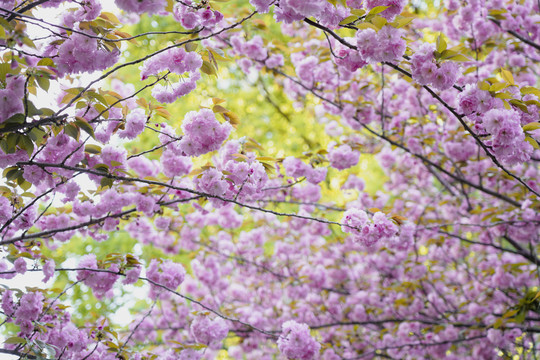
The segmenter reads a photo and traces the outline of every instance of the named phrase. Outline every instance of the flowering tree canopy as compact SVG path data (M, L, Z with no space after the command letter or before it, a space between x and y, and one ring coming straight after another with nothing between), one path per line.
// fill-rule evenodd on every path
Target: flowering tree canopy
M413 0L114 0L0 0L0 163L3 173L0 202L1 353L24 359L102 360L113 359L421 359L536 359L540 349L540 88L540 3L535 0ZM24 286L31 275L39 277L40 286Z

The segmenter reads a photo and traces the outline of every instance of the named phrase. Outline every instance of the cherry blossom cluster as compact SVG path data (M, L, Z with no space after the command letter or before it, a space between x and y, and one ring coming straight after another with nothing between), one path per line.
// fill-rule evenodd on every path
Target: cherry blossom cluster
M366 8L370 10L376 7L380 6L384 6L388 7L382 13L381 11L381 16L385 17L390 21L394 19L398 15L402 12L407 2L406 0L366 0ZM359 8L361 1L356 1L358 4L350 5ZM354 3L355 1L353 0L351 3Z
M154 282L160 285L162 285L171 290L175 290L184 280L186 272L183 266L168 260L163 262L160 264L153 258L147 269L147 277ZM153 286L151 296L160 289L155 286Z
M522 128L519 113L513 110L506 110L492 109L485 113L482 119L482 126L485 132L492 135L491 140L485 143L492 147L494 154L505 163L511 164L522 163L529 160L534 149L531 144L525 141L525 135Z
M186 52L183 48L175 47L159 54L145 61L141 67L141 79L144 80L153 75L157 76L161 72L167 70L172 73L182 75L189 72L187 79L182 79L178 82L171 85L165 85L157 84L152 91L152 95L160 102L170 103L196 89L196 83L200 78L199 68L202 66L202 60L199 54L192 52Z
M212 320L207 316L197 316L191 324L190 329L194 337L199 343L207 345L214 345L221 342L227 335L229 331L229 328L226 322L221 318L216 318Z
M226 180L229 184L228 187L230 195L234 194L234 197L238 199L251 199L260 198L264 196L263 188L268 184L269 178L264 167L261 162L256 159L255 153L251 152L244 156L240 156L242 151L240 142L234 140L226 143L222 146L219 152L220 160L217 165L226 175Z
M241 35L236 35L231 37L230 41L236 54L245 56L238 61L238 64L245 73L249 73L249 70L254 64L256 69L260 69L263 65L270 69L276 68L284 65L284 58L282 54L274 54L268 55L268 51L264 45L262 38L259 36L255 36L247 42Z
M212 28L219 24L223 20L224 16L221 12L212 9L209 5L201 6L191 0L185 0L176 4L173 10L173 18L177 21L186 29L193 29L199 27Z
M392 62L401 58L405 51L406 47L406 43L404 39L402 39L403 33L401 29L398 29L387 24L378 31L370 28L361 30L356 33L356 46L363 59L367 62Z
M331 166L339 170L343 170L351 167L357 164L359 160L360 152L352 149L350 145L346 144L341 145L333 147L328 154L328 159L330 162L330 166Z
M125 11L134 13L141 14L145 13L152 14L158 13L164 10L167 4L167 0L115 0L116 5L121 9Z
M283 355L290 359L310 360L315 358L319 352L321 345L310 335L309 328L306 324L297 323L296 321L292 320L282 324L282 333L277 342L279 349Z
M96 19L100 14L102 9L102 5L96 0L87 0L82 3L80 8L79 8L74 11L70 11L63 14L63 18L64 24L70 27L73 27L75 23L83 21L90 21Z
M56 53L58 57L57 64L57 68L60 76L67 74L73 74L103 70L113 65L117 62L120 55L120 51L107 49L95 38L78 33L74 33L58 47Z
M318 184L326 179L327 169L323 167L315 168L305 163L301 160L297 158L293 157L288 157L284 159L283 164L284 167L288 176L298 179L298 178L305 177L310 183L314 184Z
M439 63L434 62L434 49L432 45L425 43L415 52L411 58L411 68L413 77L420 85L430 85L439 90L446 90L454 85L459 75L459 67L456 62L446 61L439 64Z
M474 86L469 84L465 86L463 93L462 91L458 96L458 109L461 114L468 115L478 113L483 114L493 108L502 106L501 101L491 96L488 91L481 90Z
M228 137L233 127L228 122L220 123L216 118L214 113L208 109L202 109L198 112L192 111L185 115L182 125L183 136L179 143L179 147L183 155L192 156L198 156L213 151L217 150Z
M0 89L0 124L12 116L16 114L24 112L24 108L22 99L24 98L25 88L25 79L20 76L7 76L6 79L6 85L4 89ZM15 100L19 98L19 101Z
M399 229L397 225L383 213L379 211L374 214L373 213L372 222L365 211L355 208L351 208L344 213L342 230L346 233L351 233L353 241L357 241L360 242L366 246L372 246L380 241L388 241L395 237L398 233Z
M86 285L90 287L97 298L102 298L103 296L112 297L112 293L107 294L113 287L118 278L118 277L115 273L119 271L118 264L114 263L110 265L106 272L92 271L98 269L99 269L95 254L87 254L80 260L79 265L81 268L85 268L90 270L80 270L77 274L77 280L82 282Z
M34 328L33 321L36 321L39 317L43 309L44 303L44 298L42 293L37 291L35 292L28 292L22 295L20 299L16 304L13 300L13 291L7 290L3 292L2 301L2 309L6 315L15 318L14 323L20 326L22 336L23 335L30 335Z
M119 138L126 138L131 140L135 139L138 135L142 133L146 124L147 118L143 110L141 109L136 109L129 113L126 117L124 129L118 132Z

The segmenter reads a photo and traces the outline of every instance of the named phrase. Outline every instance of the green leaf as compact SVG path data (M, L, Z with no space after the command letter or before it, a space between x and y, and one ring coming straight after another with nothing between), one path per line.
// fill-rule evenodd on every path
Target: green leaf
M13 153L16 151L16 147L19 141L19 137L22 135L15 133L9 133L6 140L7 146L7 153Z
M55 111L51 110L52 109L42 107L41 109L40 107L40 111L41 111L43 116L45 116L52 117L55 113Z
M30 156L31 156L33 152L34 148L34 144L29 136L21 136L19 142L18 146L22 149L27 151L29 157Z
M365 20L368 21L369 21L376 15L382 12L390 7L391 6L377 6L373 8L372 8L366 16Z
M3 123L6 124L22 124L25 122L25 118L24 114L20 113L19 113L12 116Z
M447 49L447 44L442 35L441 33L437 38L436 43L436 50L440 53L441 53Z
M37 66L55 66L55 65L54 61L50 58L43 58L38 61Z
M468 68L464 71L463 72L464 75L469 74L475 71L476 71L477 67L476 66L472 66Z
M0 150L1 148L3 152L7 154L9 153L9 151L8 147L7 142L4 138L0 139Z
M361 30L363 29L367 29L369 28L374 30L377 31L379 30L376 26L370 23L363 22L358 24L357 23L356 27Z
M5 19L1 17L0 18L0 26L1 26L9 31L13 31L13 25L10 23Z
M459 54L457 52L452 50L446 49L440 53L440 57L443 59L447 59L457 55ZM436 51L437 53L439 52L437 51Z
M504 319L512 317L518 313L518 310L516 309L508 311L504 314L503 314L502 318Z
M525 141L529 142L535 149L540 149L540 146L536 140L529 136L526 136L525 139Z
M6 174L5 172L5 176L8 181L11 181L17 178L21 175L22 175L22 171L18 168L11 168Z
M397 28L401 28L407 25L415 19L415 17L402 17L396 20L392 23L393 27Z
M364 15L365 15L366 11L363 9L351 9L351 13L360 17Z
M6 75L9 73L11 73L11 67L9 63L0 63L0 81L5 82L6 80Z
M356 15L351 15L342 20L339 24L340 25L346 25L352 23L360 18Z
M43 76L36 76L35 78L38 84L43 90L47 91L49 90L50 82L48 78Z
M94 130L93 128L84 118L77 116L76 119L75 124L81 129L91 136L93 138L95 138Z
M105 164L98 164L94 166L94 169L98 171L108 173L109 171L109 167Z
M208 75L212 75L216 76L217 74L216 68L215 67L211 62L204 60L202 65L201 67L201 71Z
M520 89L521 94L525 95L528 94L533 94L540 98L540 90L534 87L529 86L525 86Z
M514 79L512 73L507 70L501 68L500 73L501 77L509 84L511 85L515 85Z
M114 24L121 24L121 22L119 20L113 13L109 12L103 12L98 16Z
M530 131L540 129L540 122L532 122L523 126L523 131Z
M472 61L472 60L462 54L459 54L452 56L447 59L453 61L458 62L463 62Z
M373 23L377 28L379 30L387 24L387 19L381 16L376 15L371 19L371 23Z
M64 133L69 136L73 138L78 141L79 141L80 133L80 131L78 127L72 124L69 124L64 127Z
M105 177L101 179L100 183L101 187L105 188L107 187L111 188L114 182L113 179L112 179Z
M489 91L490 85L490 83L486 81L483 81L478 84L478 87L480 90Z
M9 338L4 341L4 344L22 344L26 343L26 339L21 337L14 336Z
M494 96L497 98L502 99L513 99L512 95L507 93L501 92L502 93L498 93Z
M21 190L22 188L25 192L26 191L31 188L32 184L27 181L23 182L25 183L20 184Z
M27 108L28 116L42 115L42 111L36 108L32 101L27 101Z
M38 127L35 127L31 129L28 135L29 135L30 139L36 143L37 145L41 145L44 140L44 138L46 135L46 133Z
M526 315L527 311L528 310L524 307L522 307L517 315L513 320L517 323L523 323L525 320Z
M510 101L509 99L509 103L520 109L522 111L526 113L528 113L528 109L526 105L520 100L515 99L511 99Z
M508 85L508 84L500 82L501 83L496 83L490 86L489 91L494 92L500 91L501 90L509 86ZM512 96L508 94L507 95L511 97L503 97L508 99L511 98L512 98ZM498 93L497 95L499 95Z
M61 101L61 104L66 104L70 102L70 101L76 97L76 94L67 93L63 98Z
M539 107L540 107L540 102L539 102L535 100L527 100L523 102L527 105L535 105Z
M9 167L5 169L4 168L3 175L1 176L6 177L9 172L13 170L17 170L19 168L16 166L12 166L10 167Z
M101 147L97 145L89 144L87 145L85 145L85 152L92 154L100 154L101 152Z
M27 37L23 37L22 40L23 44L27 45L27 46L35 49L36 47L36 46L33 41L29 38Z

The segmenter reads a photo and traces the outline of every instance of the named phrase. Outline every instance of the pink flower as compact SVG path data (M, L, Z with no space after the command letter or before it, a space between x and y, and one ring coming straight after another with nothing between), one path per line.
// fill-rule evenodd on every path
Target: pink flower
M224 196L226 192L229 187L229 183L225 179L222 172L214 168L209 168L203 172L201 176L196 179L196 183L197 189L201 191L212 195L219 196Z
M126 121L124 130L118 132L119 138L126 138L131 140L135 139L138 135L142 133L146 124L147 117L146 116L144 110L140 109L135 109L126 116Z
M14 314L15 310L15 304L13 300L13 291L9 290L5 290L2 296L2 303L1 305L2 309L7 316L11 316Z
M120 50L108 51L103 49L95 38L89 37L78 33L74 33L58 47L58 58L56 62L60 75L81 73L86 72L91 72L99 70L103 70L111 66L117 62L120 54Z
M458 109L463 115L468 115L476 111L478 107L479 103L479 99L478 94L481 90L477 89L477 87L469 84L468 83L465 87L464 91L458 94Z
M163 152L161 159L162 168L165 175L170 178L177 176L182 176L186 175L190 172L192 165L192 160L188 157L174 154L172 151L167 150Z
M358 51L366 62L380 62L385 61L390 62L400 58L404 53L406 46L405 40L402 39L403 31L390 26L385 26L377 32L370 28L364 29L357 32L356 37Z
M207 316L197 316L193 321L190 328L191 331L196 340L200 343L208 345L215 342L220 342L227 336L229 329L227 324L224 319L218 317L212 320Z
M24 274L26 271L27 270L26 265L26 261L21 257L20 257L16 259L14 263L14 268L16 272L20 274Z
M252 4L259 13L266 13L269 11L269 7L273 0L249 0L250 4Z
M141 267L139 266L132 268L127 271L126 272L126 276L124 280L123 279L123 284L133 284L137 282L139 278L141 271Z
M198 112L192 111L186 114L182 125L182 129L184 133L183 139L179 142L179 146L185 155L192 156L198 156L219 149L224 140L228 137L232 127L228 122L221 124L217 121L213 112L208 109L203 109Z
M282 324L282 333L277 341L278 347L281 353L290 359L305 360L310 360L316 358L322 346L310 335L309 328L306 324L300 323L290 320Z
M51 259L49 260L47 260L43 266L44 279L42 281L46 283L51 278L54 276L55 268L55 261Z
M284 58L282 54L273 54L269 56L265 63L266 67L268 67L270 69L276 68L284 65Z
M147 13L152 14L157 13L165 9L167 2L166 0L115 0L117 6L121 9L128 12L133 12L138 14Z
M19 325L23 334L30 334L33 329L32 322L37 320L43 309L43 302L44 298L42 292L28 292L30 293L23 294L19 302L19 306L15 312L14 316L15 318L15 323Z
M132 159L127 160L127 164L129 168L133 170L142 178L156 176L159 172L159 163L155 160L153 161L143 156L139 156L135 157L130 158Z
M6 76L6 82L7 84L5 89L0 89L0 124L12 116L18 113L23 113L24 109L22 100L24 96L24 88L25 80L23 76Z
M171 290L175 290L184 280L186 273L184 267L180 264L175 263L169 260L160 263L156 260L152 259L150 264L147 270L147 277L151 280L158 284L162 285Z
M7 197L0 197L0 224L4 224L12 217L13 211L13 207L11 203Z
M439 90L445 90L453 86L459 75L459 66L456 62L446 61L439 65L434 62L435 59L433 53L434 49L433 45L424 42L420 47L413 55L411 58L411 67L413 78L421 85L433 85L433 87ZM466 111L470 111L471 106L474 106L474 97L467 100L471 104L465 103ZM462 97L467 95L463 94Z
M82 257L79 263L79 268L84 268L89 270L77 270L77 280L81 281L92 289L96 297L100 299L110 291L118 278L118 275L113 273L120 271L119 270L118 264L113 263L106 271L92 271L101 269L98 265L95 254L89 254Z
M390 7L379 14L386 18L390 21L394 19L395 16L399 15L402 11L404 7L407 2L406 0L366 0L366 6L368 10L370 10L375 7L380 6L388 6Z
M359 160L360 152L352 149L349 145L345 144L338 147L335 147L329 151L328 157L331 166L339 170L343 170L351 167L357 164Z

